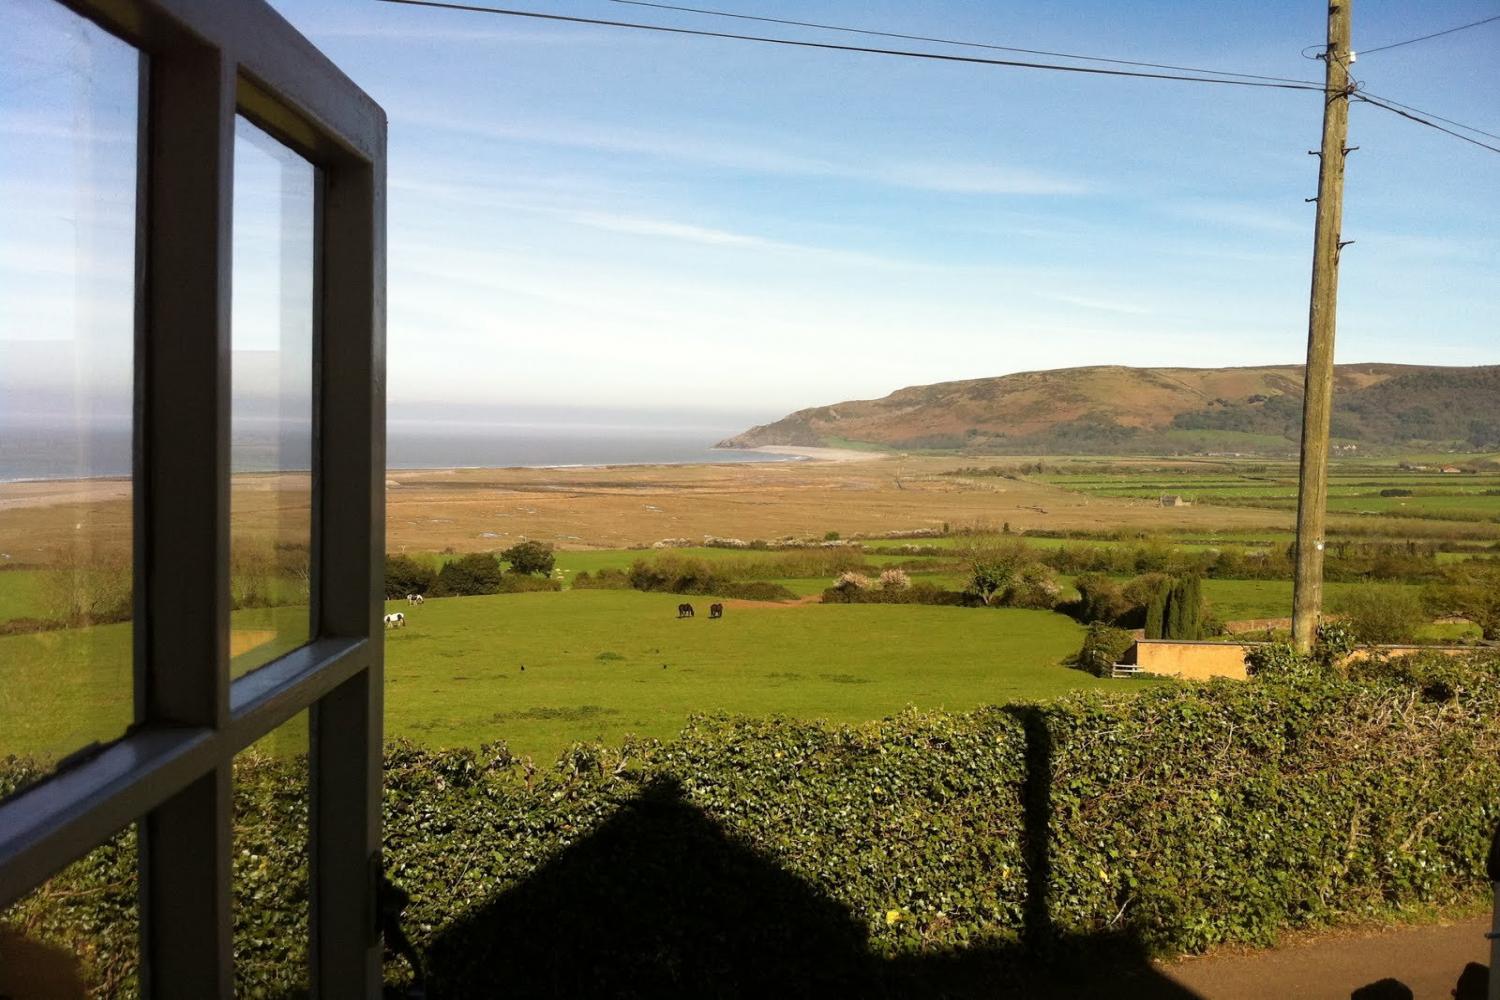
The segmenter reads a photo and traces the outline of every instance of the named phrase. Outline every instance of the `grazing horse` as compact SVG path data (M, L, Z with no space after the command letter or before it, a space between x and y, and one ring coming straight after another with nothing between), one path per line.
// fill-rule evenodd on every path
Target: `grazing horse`
M724 609L722 603L714 603L710 605L709 613L710 619L715 619L722 618Z
M409 605L417 606L424 603L424 596L418 593L414 593L406 595L406 599Z
M384 621L386 628L396 628L405 627L405 617L403 613L399 612L384 615Z
M678 605L678 618L688 618L694 616L694 607L689 603L682 603Z

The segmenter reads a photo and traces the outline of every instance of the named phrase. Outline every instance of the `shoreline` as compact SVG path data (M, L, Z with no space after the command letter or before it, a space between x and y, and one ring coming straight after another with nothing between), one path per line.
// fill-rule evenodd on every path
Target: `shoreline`
M386 467L387 481L403 474L525 470L529 471L715 467L720 466L779 465L801 462L839 464L865 462L890 457L892 453L832 448L766 445L752 448L710 449L711 451L751 453L776 457L768 459L729 459L721 461L657 461L496 465L437 465ZM103 474L80 476L0 478L0 500L15 499L14 493L70 486L122 486L128 489L133 482L131 474ZM274 470L248 470L232 473L232 478L309 474L308 469L278 469Z
M764 454L783 455L806 461L816 461L838 463L846 463L872 461L894 456L899 453L880 451L867 451L851 449L814 446L763 445L751 448L719 449L715 450L751 451Z

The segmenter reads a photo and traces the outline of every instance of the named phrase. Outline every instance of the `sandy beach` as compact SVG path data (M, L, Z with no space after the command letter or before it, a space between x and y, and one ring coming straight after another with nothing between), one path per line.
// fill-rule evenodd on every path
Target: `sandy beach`
M742 449L764 454L780 455L797 457L812 461L841 463L862 462L902 456L894 452L815 447L783 446L766 445L750 449Z

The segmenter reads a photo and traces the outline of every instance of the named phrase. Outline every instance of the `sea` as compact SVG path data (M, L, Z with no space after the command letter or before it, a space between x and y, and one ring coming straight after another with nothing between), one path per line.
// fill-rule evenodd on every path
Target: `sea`
M389 418L387 428L387 469L541 467L768 462L798 461L797 457L742 450L714 449L714 443L746 430L750 422L676 422L636 417L632 419L484 422L447 419ZM129 476L131 469L129 424L114 421L0 421L0 482ZM286 427L257 421L236 423L234 471L250 472L305 468L307 450L287 444Z

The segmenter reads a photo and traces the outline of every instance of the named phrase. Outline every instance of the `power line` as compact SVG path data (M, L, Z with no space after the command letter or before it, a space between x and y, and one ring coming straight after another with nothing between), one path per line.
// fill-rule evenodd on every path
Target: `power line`
M1469 29L1500 20L1500 15L1496 15L1481 20L1410 39L1389 44L1361 50L1358 54L1363 56L1419 42Z
M580 17L431 0L379 0L382 2L598 26L650 31L680 35L754 42L801 48L871 54L944 62L1046 70L1103 76L1141 78L1287 90L1324 91L1324 85L1307 82L1276 82L1156 73L1042 63L858 46L740 34Z
M1500 155L1500 146L1493 146L1449 129L1426 118L1407 112L1396 107L1360 93L1351 95L1356 99L1368 104L1382 108L1400 116L1473 144Z
M1369 96L1402 109L1442 122L1473 133L1500 140L1500 134L1490 132L1449 119L1428 111L1413 107L1383 96L1370 93Z
M802 27L869 36L928 42L945 45L1079 60L1268 81L1315 84L1311 81L1289 78L1208 69L1026 48L913 34L907 34L846 26L754 15L721 10L691 7L643 0L611 0L619 4L758 22Z

